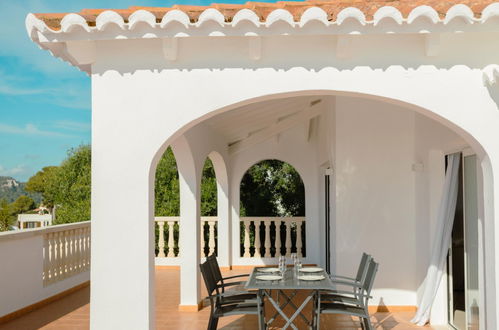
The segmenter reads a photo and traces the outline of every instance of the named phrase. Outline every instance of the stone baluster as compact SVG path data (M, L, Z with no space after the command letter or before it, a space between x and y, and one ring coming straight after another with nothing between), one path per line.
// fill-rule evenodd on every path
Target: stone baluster
M268 258L269 257L271 257L271 242L270 233L271 221L267 220L263 220L265 232L264 251L264 256Z
M168 224L168 252L167 257L175 257L174 250L174 226L175 222L173 221L169 221Z
M49 264L50 260L49 243L49 234L45 234L47 235L44 235L43 250L43 281L44 285L48 282L49 278Z
M288 258L291 254L291 249L292 245L291 240L291 221L285 221L285 229L286 233L285 246L285 254Z
M73 229L68 232L68 241L69 245L68 249L69 253L68 272L68 276L70 276L74 274L75 270L75 251L74 247L75 235L75 230Z
M77 230L77 236L76 240L77 246L77 270L79 273L84 266L82 262L83 256L83 230L84 229L80 228L78 229Z
M209 221L209 240L208 244L209 248L209 255L210 255L214 254L215 250L215 222L213 221Z
M275 221L275 240L274 245L276 250L275 255L275 257L277 257L281 256L281 246L282 248L281 239L281 221Z
M261 253L260 252L261 248L260 231L260 225L261 221L259 220L255 220L254 223L255 227L255 231L254 238L255 236L254 242L254 246L255 250L254 257L261 257Z
M90 267L90 239L91 241L90 234L90 228L88 227L84 229L85 235L85 270L88 270Z
M201 257L205 257L205 244L206 244L204 235L205 229L205 222L203 221L201 221L201 236L200 234L201 240Z
M298 221L296 227L296 252L298 257L300 258L303 256L302 253L302 222L300 221Z
M161 258L167 257L165 255L165 248L164 229L164 223L163 221L159 221L158 223L157 221L159 233L158 242L158 247L159 251L158 252L158 257Z
M244 223L244 247L243 251L244 251L243 257L247 258L251 257L250 250L250 227L251 221L245 220Z

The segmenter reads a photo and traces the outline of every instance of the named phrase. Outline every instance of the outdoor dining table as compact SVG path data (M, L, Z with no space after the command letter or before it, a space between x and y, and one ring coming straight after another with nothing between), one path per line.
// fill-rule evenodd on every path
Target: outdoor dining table
M257 290L259 303L266 299L271 303L276 310L276 314L266 322L264 318L264 314L261 314L259 321L259 328L264 329L274 321L279 313L286 322L282 329L286 329L290 327L296 330L298 329L292 322L299 316L311 327L313 327L312 321L307 319L302 311L308 303L312 300L315 307L318 296L318 292L322 290L333 290L334 286L328 274L323 270L319 272L314 272L313 275L322 275L325 277L320 280L301 280L297 277L306 273L298 272L293 268L287 268L283 275L283 279L270 281L257 279L257 276L267 274L260 271L263 267L255 267L246 283L245 288L251 290ZM292 300L300 290L310 291L299 307L295 305ZM293 314L289 316L284 313L284 308L289 305L295 310ZM278 291L278 296L284 297L282 303L272 297L272 290Z

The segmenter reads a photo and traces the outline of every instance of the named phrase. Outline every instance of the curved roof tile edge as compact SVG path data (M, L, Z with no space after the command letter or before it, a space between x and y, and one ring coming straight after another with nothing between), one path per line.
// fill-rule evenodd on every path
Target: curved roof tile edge
M499 10L499 2L487 0L478 1L474 0L453 0L449 1L421 0L383 0L365 1L351 0L338 2L310 0L301 2L289 1L281 1L274 3L248 2L240 5L234 4L214 4L206 6L175 5L171 7L141 7L137 6L126 9L84 9L77 13L89 27L96 27L99 16L104 12L113 11L122 17L124 23L128 23L129 18L135 16L136 11L144 11L150 13L149 19L154 17L157 23L161 23L167 13L176 10L180 10L186 14L191 24L196 24L206 16L205 11L218 11L219 23L231 23L238 12L245 9L250 10L259 18L260 23L266 24L269 18L275 19L275 10L287 11L288 21L292 16L294 23L302 22L303 14L310 8L315 7L320 9L324 12L328 22L333 23L345 18L345 11L352 12L346 15L347 19L353 12L357 12L357 19L361 19L365 22L380 21L379 17L387 15L394 17L408 19L416 12L418 16L426 13L433 21L438 20L450 21L454 16L462 16L469 20L489 19L492 13L496 15ZM41 13L33 15L44 23L50 31L61 31L63 19L70 13Z

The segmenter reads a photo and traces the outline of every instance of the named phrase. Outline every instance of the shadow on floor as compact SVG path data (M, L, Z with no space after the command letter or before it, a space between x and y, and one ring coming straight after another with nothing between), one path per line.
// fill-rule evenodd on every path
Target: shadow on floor
M74 329L89 328L88 317L85 317L88 313L90 293L90 287L86 287L71 294L60 300L58 300L48 305L33 311L21 317L0 325L0 329L5 330L24 330L39 329L68 314L71 313L71 316L74 320Z

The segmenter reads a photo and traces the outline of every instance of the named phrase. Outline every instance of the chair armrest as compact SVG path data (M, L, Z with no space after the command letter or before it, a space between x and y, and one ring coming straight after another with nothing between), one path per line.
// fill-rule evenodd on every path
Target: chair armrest
M345 280L357 282L357 280L355 278L343 276L337 275L332 274L331 276L330 274L330 278L333 280L335 278Z
M247 277L251 274L239 274L241 275L236 275L225 277L223 278L224 282L225 280L237 278L242 277Z
M358 297L366 297L370 299L372 298L372 296L361 293L353 293L349 291L337 291L333 293L336 295L341 295L346 294ZM321 295L323 294L321 293L320 293Z
M219 288L223 288L233 286L242 285L246 284L246 281L237 281L235 282L231 282L222 284L218 284L217 287Z
M345 281L335 280L331 282L334 284L345 286L349 286L357 288L362 288L362 284L358 282L353 282Z

